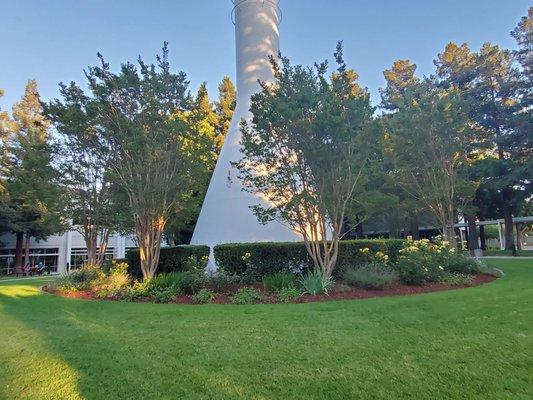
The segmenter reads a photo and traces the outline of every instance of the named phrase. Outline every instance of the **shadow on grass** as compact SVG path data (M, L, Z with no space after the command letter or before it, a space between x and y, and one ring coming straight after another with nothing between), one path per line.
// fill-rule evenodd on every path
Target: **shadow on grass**
M516 268L513 264L504 280L476 288L417 296L299 305L219 306L185 306L97 302L65 299L39 293L37 288L27 285L0 286L0 318L4 340L0 345L0 376L5 398L72 399L194 399L389 398L474 398L483 394L488 400L504 394L526 399L531 368L524 357L531 342L533 292L531 283L533 269Z

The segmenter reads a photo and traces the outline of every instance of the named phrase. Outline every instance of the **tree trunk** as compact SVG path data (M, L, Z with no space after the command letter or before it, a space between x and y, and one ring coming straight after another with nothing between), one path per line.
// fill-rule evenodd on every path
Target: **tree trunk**
M479 228L479 236L480 240L481 250L486 251L486 238L485 234L484 225L480 225Z
M457 242L453 221L451 221L446 224L443 228L443 236L445 240L449 242L451 247L456 249L457 247Z
M477 250L479 249L479 239L476 225L475 216L471 215L465 217L466 221L468 225L467 232L467 239L468 249L472 254Z
M410 213L409 216L409 230L413 240L420 240L420 235L419 228L418 217L417 213Z
M360 220L358 216L356 219L355 234L355 238L358 239L363 239L364 237L363 224L361 220Z
M517 250L522 250L522 225L523 224L519 223L517 224L516 225L516 246Z
M135 221L135 227L137 242L139 246L141 268L144 281L154 277L158 267L161 243L165 224L166 222L163 217L158 217L154 220L149 216L136 216Z
M16 244L14 262L14 273L17 275L22 274L23 251L24 233L22 232L16 232Z
M24 265L28 265L30 263L30 259L29 255L30 251L30 241L31 237L29 235L25 235L24 246Z

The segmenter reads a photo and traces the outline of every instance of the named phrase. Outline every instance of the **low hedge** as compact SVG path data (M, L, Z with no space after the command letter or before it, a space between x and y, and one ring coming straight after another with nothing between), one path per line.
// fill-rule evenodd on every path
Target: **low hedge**
M195 256L198 259L209 256L210 250L209 246L193 245L182 245L184 246L168 247L161 248L160 256L157 273L166 273L185 270L185 263L191 256ZM138 249L130 249L126 254L126 258L128 265L128 271L130 275L139 278L143 277L140 265L140 255Z
M217 266L228 273L259 280L269 274L280 271L305 272L313 268L313 264L307 252L303 242L261 242L257 243L233 243L214 246L214 255ZM397 239L376 239L374 240L353 240L341 241L339 245L339 253L337 265L337 271L346 266L355 265L366 261L365 256L360 250L368 247L372 253L380 251L388 255L393 263L397 258L404 241Z

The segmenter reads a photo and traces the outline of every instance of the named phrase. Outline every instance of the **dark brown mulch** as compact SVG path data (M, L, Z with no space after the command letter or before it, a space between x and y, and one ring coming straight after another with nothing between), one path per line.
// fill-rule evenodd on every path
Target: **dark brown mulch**
M382 290L375 290L352 287L347 290L341 290L342 286L337 285L329 295L317 295L303 294L296 302L301 303L356 299L380 297L408 295L449 290L477 286L494 281L496 278L490 275L475 275L472 285L452 285L436 283L430 283L418 286L412 286L396 283ZM42 286L43 291L63 297L68 298L91 300L101 300L93 291L68 291L52 290L46 286ZM227 304L231 303L231 294L237 291L239 288L252 286L259 290L261 289L261 285L232 285L226 292L217 294L214 303L219 304ZM195 304L192 295L184 295L176 298L172 303L177 304ZM275 295L271 293L263 292L264 297L262 303L278 303L277 299ZM152 302L151 298L144 298L137 301L140 302ZM117 301L121 299L110 297L105 300Z

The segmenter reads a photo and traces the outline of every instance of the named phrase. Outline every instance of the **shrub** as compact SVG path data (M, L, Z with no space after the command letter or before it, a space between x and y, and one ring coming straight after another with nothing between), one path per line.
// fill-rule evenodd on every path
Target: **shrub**
M181 292L188 274L184 271L175 271L175 272L159 274L153 278L149 280L149 285L151 293L152 292L162 291L173 288L174 290L178 290Z
M301 295L301 290L294 286L285 286L280 289L277 294L278 296L279 301L283 303L286 303L297 300Z
M295 276L293 273L286 271L281 271L268 275L264 277L262 282L265 289L271 291L279 291L284 288L289 287L294 287L295 281Z
M216 273L209 275L205 277L205 284L209 286L214 292L220 293L228 289L229 286L237 282L238 280L235 275L230 275L223 270L219 269Z
M180 295L181 293L180 289L178 289L174 287L170 287L170 288L163 289L159 289L154 291L152 291L152 296L155 303L166 303L170 302L176 297Z
M218 267L229 274L243 277L245 281L261 281L267 275L281 271L303 274L314 269L312 261L309 257L303 242L277 243L259 242L261 243L235 243L218 245L214 247L214 255ZM395 262L405 241L397 239L375 239L373 240L348 240L339 242L339 252L337 267L351 266L370 261L369 256L380 251L389 258L389 262ZM367 255L360 251L365 248L369 249Z
M396 266L400 281L406 284L413 285L419 285L428 282L437 282L445 271L445 267L449 256L453 256L455 250L450 248L447 242L439 241L432 243L428 239L424 239L417 241L407 241L401 251Z
M139 299L150 295L150 281L135 281L133 285L128 287L123 291L121 296L122 300L127 301L134 301Z
M451 285L472 285L473 283L473 277L472 275L450 272L446 272L439 278L439 283Z
M468 274L477 273L479 270L479 262L474 258L470 254L462 252L458 252L456 253L449 253L446 260L444 262L444 267L446 271L456 273L464 274Z
M396 273L383 264L379 263L369 263L357 267L347 268L343 271L342 277L345 282L350 285L371 289L376 289L381 290L392 283L397 277Z
M215 297L215 293L214 293L208 289L203 288L205 289L200 289L193 297L194 302L200 304L212 303L214 301Z
M81 267L73 271L67 275L63 275L52 284L49 286L62 290L76 291L85 290L92 290L100 284L105 277L105 274L100 267L92 265L86 264Z
M482 261L478 261L477 266L478 268L477 272L481 274L484 274L493 276L497 278L501 278L505 275L503 271L500 269L490 266L489 266Z
M325 278L322 272L313 271L308 273L300 278L299 282L304 289L306 293L313 295L320 294L328 294L329 290L333 287L334 281L332 277Z
M260 292L253 288L245 287L238 290L231 298L232 304L251 304L262 299L262 296Z
M195 259L197 263L207 263L210 251L209 246L203 246L183 245L185 246L167 247L161 248L160 257L157 271L159 274L177 271L184 271L191 267L192 264L191 257ZM133 249L126 252L126 257L129 267L128 271L131 276L137 278L142 278L142 274L140 266L140 257L138 249Z
M127 264L123 263L120 264L116 263L112 264L109 275L104 278L96 289L98 297L105 298L111 296L116 296L121 297L126 290L130 287L131 283L131 279L127 272Z

